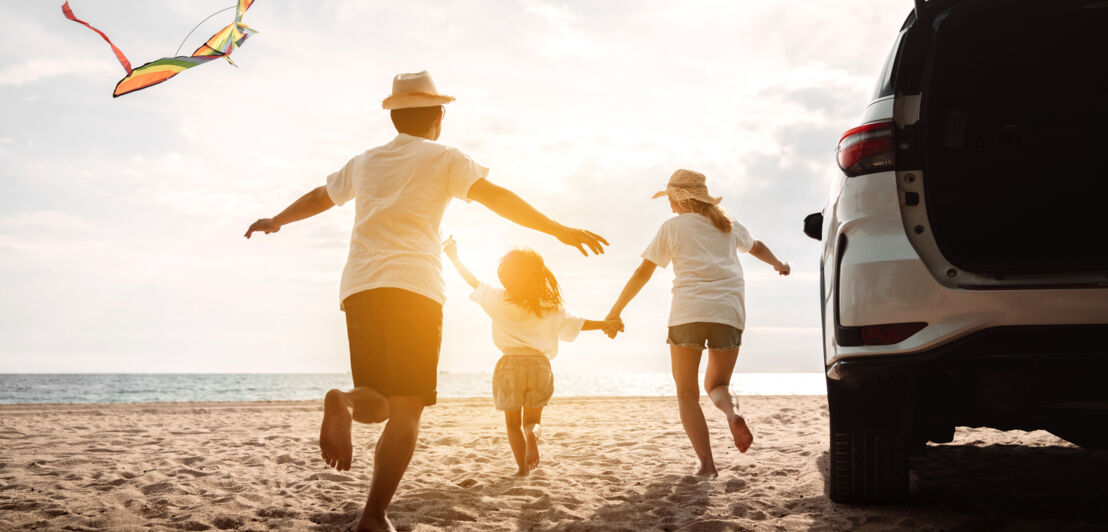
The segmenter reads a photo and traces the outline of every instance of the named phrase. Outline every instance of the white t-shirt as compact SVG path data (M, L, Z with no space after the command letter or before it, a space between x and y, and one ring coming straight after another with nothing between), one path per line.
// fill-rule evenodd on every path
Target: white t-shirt
M714 226L708 217L694 213L685 213L667 220L643 253L641 257L665 269L672 260L675 278L673 283L671 309L668 325L673 326L696 322L722 323L741 329L745 328L745 286L742 267L736 252L748 252L755 242L747 229L735 220L731 233L724 233Z
M355 198L355 217L348 259L343 272L340 288L340 302L356 292L383 287L400 288L428 297L442 304L446 300L440 255L441 249L439 227L445 209L453 197L468 201L468 191L475 182L487 176L488 169L478 164L458 149L416 136L400 134L390 142L355 156L341 169L326 178L326 191L336 206Z
M496 288L484 283L480 283L469 298L478 303L492 319L492 334L494 345L503 352L515 348L529 348L543 353L550 359L555 358L558 350L558 341L574 341L584 326L585 319L570 315L562 306L546 312L541 318L531 311L507 301L504 289Z

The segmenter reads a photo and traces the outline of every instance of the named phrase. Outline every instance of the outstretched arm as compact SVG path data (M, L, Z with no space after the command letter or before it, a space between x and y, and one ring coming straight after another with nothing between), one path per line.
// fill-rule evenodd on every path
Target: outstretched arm
M749 253L753 256L772 266L780 275L787 276L791 271L790 266L786 263L781 262L764 243L759 240L755 240L754 244Z
M310 217L330 209L334 204L327 192L325 186L321 186L314 189L295 201L275 217L259 219L250 226L244 236L249 239L253 232L260 231L267 234L278 232L283 225Z
M603 245L610 245L604 238L590 231L566 227L550 219L511 191L490 182L486 179L481 179L472 185L468 193L469 198L480 203L502 217L525 227L551 235L566 244L577 248L581 253L587 256L586 247L596 254L604 253Z
M443 244L444 253L449 257L456 269L470 287L476 289L480 282L473 273L461 262L457 254L457 244L451 235Z
M623 310L649 280L657 266L651 261L644 259L640 265L633 273L625 285L619 297L608 314L607 319L612 320L621 320L620 316Z

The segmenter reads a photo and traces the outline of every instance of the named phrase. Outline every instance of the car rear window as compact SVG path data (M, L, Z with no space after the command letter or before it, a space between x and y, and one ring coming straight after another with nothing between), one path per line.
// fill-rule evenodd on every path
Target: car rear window
M898 60L902 42L907 30L906 28L899 33L879 76L877 85L874 92L873 99L877 99L893 95L895 91L893 85L893 76Z

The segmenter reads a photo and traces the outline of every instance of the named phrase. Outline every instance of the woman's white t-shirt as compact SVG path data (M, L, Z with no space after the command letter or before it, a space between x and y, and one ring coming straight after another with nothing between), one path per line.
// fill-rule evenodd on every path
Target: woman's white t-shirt
M492 337L495 346L503 352L513 349L524 348L541 352L551 359L555 358L558 350L558 341L574 341L584 326L585 319L570 315L562 306L548 311L541 317L528 310L506 300L504 288L496 288L484 283L480 283L469 298L478 303L492 320Z
M732 232L726 234L714 226L708 217L694 213L685 213L672 218L663 223L655 237L642 254L643 258L665 269L672 261L675 278L673 283L671 308L668 325L673 326L696 322L720 323L733 326L741 330L745 328L745 296L743 272L737 253L750 251L755 241L743 225L734 220Z

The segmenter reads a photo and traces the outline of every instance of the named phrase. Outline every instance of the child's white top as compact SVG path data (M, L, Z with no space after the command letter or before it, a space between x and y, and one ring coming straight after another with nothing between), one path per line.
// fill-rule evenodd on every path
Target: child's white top
M583 328L585 320L570 314L562 307L550 310L540 317L531 311L509 302L505 298L505 289L496 288L484 283L480 283L469 298L478 303L492 319L492 334L494 345L503 352L510 349L525 348L536 350L553 359L558 352L558 340L573 341Z
M726 234L714 226L708 217L694 213L685 213L667 220L643 253L641 257L665 269L672 260L675 277L673 284L671 308L668 326L675 326L695 322L723 323L743 330L745 326L745 296L743 271L736 252L747 252L752 248L754 241L747 228L733 220L733 230Z

